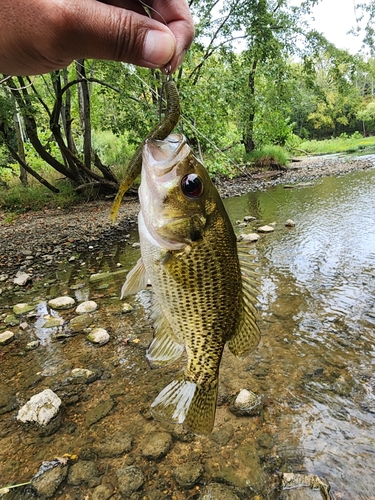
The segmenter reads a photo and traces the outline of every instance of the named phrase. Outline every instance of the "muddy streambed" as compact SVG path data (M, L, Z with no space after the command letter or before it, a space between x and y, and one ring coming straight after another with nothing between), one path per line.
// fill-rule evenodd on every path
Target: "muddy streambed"
M150 370L144 355L152 335L147 312L150 302L150 290L127 300L133 310L127 311L118 296L127 272L139 258L136 227L127 241L108 246L105 250L74 254L41 279L23 287L1 285L0 306L1 328L15 332L14 341L0 348L0 486L29 482L43 463L61 457L54 480L49 483L49 498L64 499L103 498L158 499L209 498L213 500L292 498L325 498L324 493L305 489L303 496L291 496L295 490L281 491L281 478L287 473L316 475L329 482L334 499L372 499L375 491L375 169L319 179L314 184L290 189L280 186L224 200L234 224L250 215L257 219L244 227L237 227L237 232L250 233L265 224L274 225L274 232L264 235L248 249L256 256L261 279L259 299L259 320L263 341L254 353L240 362L226 349L221 365L219 401L213 435L198 438L177 428L167 427L151 419L149 405L183 365L183 361L164 369ZM55 392L63 402L59 420L47 428L27 427L16 419L19 408L34 395L48 388ZM85 316L80 325L72 327L76 307L56 312L47 305L49 299L65 295L74 298L77 304L87 300L96 301L99 309ZM243 388L263 395L263 408L254 416L238 416L231 411L233 397ZM85 338L94 326L108 330L110 341L99 347ZM27 487L11 490L4 498L33 499L34 491ZM29 303L34 310L12 319L14 304ZM284 227L287 219L293 219L296 227ZM76 372L79 367L90 372Z

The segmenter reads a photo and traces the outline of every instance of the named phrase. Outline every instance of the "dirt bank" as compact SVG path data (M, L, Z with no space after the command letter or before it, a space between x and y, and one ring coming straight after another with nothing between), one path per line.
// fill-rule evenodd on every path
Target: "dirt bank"
M87 203L64 210L48 210L23 214L10 221L9 215L0 211L0 280L11 279L19 269L37 271L40 275L56 261L67 257L75 252L103 248L113 241L124 240L131 227L135 225L139 206L138 200L134 197L125 199L121 207L115 224L110 223L109 216L111 202L100 201ZM273 171L250 175L244 174L234 179L220 179L215 181L223 197L233 196L266 188L281 183L289 185L313 180L319 177L330 175L338 175L355 170L367 169L375 166L375 155L371 157L358 158L324 157L307 158L292 162L286 172Z

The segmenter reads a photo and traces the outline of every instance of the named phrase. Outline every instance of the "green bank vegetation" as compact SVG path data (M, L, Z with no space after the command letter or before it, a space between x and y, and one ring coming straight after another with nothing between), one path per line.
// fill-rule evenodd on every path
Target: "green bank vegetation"
M375 125L375 64L372 28L375 15L375 0L362 7L369 21L361 33L366 49L365 53L353 55L332 45L319 33L309 28L312 7L318 0L307 0L297 7L287 1L249 0L228 0L219 12L215 0L191 0L190 5L197 21L195 42L187 54L184 64L174 76L179 88L183 112L179 127L212 174L235 175L239 165L254 169L287 164L289 158L295 155L361 151L374 145ZM63 207L84 200L116 194L126 165L137 146L159 119L164 106L160 72L107 61L78 60L67 68L33 78L22 77L0 78L0 207L15 210L39 209L47 206Z

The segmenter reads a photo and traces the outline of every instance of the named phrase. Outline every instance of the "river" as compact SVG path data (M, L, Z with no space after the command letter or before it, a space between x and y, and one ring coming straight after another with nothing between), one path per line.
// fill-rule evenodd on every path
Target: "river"
M12 290L0 295L0 311L5 319L10 307L20 301L35 305L35 313L23 319L29 324L23 332L16 326L7 328L17 333L14 343L1 348L0 445L0 486L29 481L43 462L66 453L79 455L80 461L95 464L91 476L77 483L69 475L52 498L82 498L101 484L116 485L116 470L125 465L134 465L143 471L145 479L141 490L130 498L171 499L198 498L206 483L225 483L238 498L279 498L279 478L282 473L290 472L317 475L328 481L336 499L372 499L375 490L375 169L318 179L313 186L287 189L282 186L224 200L233 224L249 215L257 219L240 231L251 232L261 225L274 223L275 232L263 235L251 248L260 274L259 323L262 333L261 345L247 358L239 361L226 349L221 366L219 403L213 436L190 439L168 428L174 442L168 454L155 464L142 453L151 435L165 428L150 418L148 407L158 392L171 381L180 365L151 371L145 360L145 349L152 336L147 316L149 292L144 292L129 300L135 311L121 315L122 304L118 296L125 273L138 259L139 250L127 245L117 245L100 252L77 256L75 262L62 262L57 272L24 292ZM15 419L19 406L46 387L53 389L63 401L64 413L61 425L54 434L44 436L34 430L23 428ZM73 311L52 312L45 303L49 297L68 294L78 301L94 299L100 308L92 317L92 323L109 330L111 341L103 347L93 347L82 333L72 334L68 327ZM263 396L264 408L260 415L253 417L237 417L230 412L228 402L243 387ZM191 487L182 486L173 471L180 466L198 462L202 468L201 478ZM128 434L132 442L131 449L118 455L103 452L100 443L119 433ZM71 370L78 367L90 369L95 375L90 381L73 380ZM121 271L107 280L90 281L89 276L100 271ZM47 329L43 325L47 314L63 319L63 325ZM25 345L36 338L41 342L37 349L28 352ZM285 227L286 219L294 219L295 228ZM13 493L12 498L29 498L21 493ZM95 413L95 408L102 408L102 414Z

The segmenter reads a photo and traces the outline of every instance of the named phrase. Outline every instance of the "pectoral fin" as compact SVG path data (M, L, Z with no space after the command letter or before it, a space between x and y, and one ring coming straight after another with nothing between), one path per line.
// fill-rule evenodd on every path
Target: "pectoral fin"
M125 282L122 288L121 293L121 299L128 295L134 294L146 288L148 281L145 268L141 257L135 266L128 274Z

